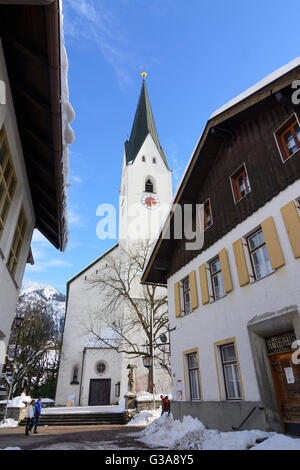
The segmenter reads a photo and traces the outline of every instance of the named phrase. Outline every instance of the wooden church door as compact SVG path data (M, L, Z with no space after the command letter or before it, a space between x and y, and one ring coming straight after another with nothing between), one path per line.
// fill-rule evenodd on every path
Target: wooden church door
M89 400L89 406L94 406L109 405L110 403L111 381L111 379L91 379L90 381Z

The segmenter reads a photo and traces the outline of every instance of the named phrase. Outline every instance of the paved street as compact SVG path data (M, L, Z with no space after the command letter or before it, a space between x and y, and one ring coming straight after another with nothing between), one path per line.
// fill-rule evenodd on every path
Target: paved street
M108 450L119 449L150 449L146 445L136 439L135 435L143 429L142 427L110 426L105 426L69 426L39 427L39 434L32 434L28 437L24 435L25 427L9 428L4 428L0 429L0 449L8 447L19 447L23 450L47 449L58 450L67 450L71 449L86 450L104 449Z

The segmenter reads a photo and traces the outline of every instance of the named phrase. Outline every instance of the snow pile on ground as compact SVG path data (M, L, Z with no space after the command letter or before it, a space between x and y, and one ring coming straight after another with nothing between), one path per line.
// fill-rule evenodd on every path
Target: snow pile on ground
M253 447L251 450L300 450L300 439L297 439L289 437L285 435L278 434L274 434L273 436L261 443Z
M32 399L31 398L30 396L26 396L23 392L21 395L21 396L16 397L11 400L9 400L8 405L9 408L13 407L14 408L23 408L27 405L26 404L30 403Z
M178 420L174 420L172 415L165 414L155 420L139 434L139 439L146 444L152 447L160 446L164 445L167 448L177 450L245 450L254 445L258 439L268 439L272 434L259 431L221 432L214 430L207 430L200 420L189 416L184 416L183 421Z
M155 420L161 415L161 410L145 410L136 414L132 419L127 425L128 426L146 426L150 424Z
M120 410L121 411L125 410L125 399L123 396L119 401L118 403L118 407Z
M8 450L17 451L22 449L19 447L9 447L1 449L0 450Z
M12 418L8 418L4 421L6 422L2 421L0 422L0 426L1 428L6 427L4 428L11 427L16 427L18 426L18 422L12 419Z

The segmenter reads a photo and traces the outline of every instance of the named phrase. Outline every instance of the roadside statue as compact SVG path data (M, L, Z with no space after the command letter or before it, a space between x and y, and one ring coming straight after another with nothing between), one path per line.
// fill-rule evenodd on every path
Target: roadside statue
M134 365L130 365L130 363L127 367L128 370L129 368L128 381L128 391L133 394L135 393L135 380L136 382L135 370L136 366Z

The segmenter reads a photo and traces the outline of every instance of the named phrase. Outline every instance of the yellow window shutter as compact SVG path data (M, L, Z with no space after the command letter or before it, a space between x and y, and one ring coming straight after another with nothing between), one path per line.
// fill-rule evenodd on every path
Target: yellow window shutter
M202 304L204 305L208 303L209 303L210 300L208 286L206 271L206 264L202 264L199 268L200 281L202 300Z
M285 263L284 257L282 251L273 217L270 217L263 222L262 222L261 226L263 233L268 252L271 264L273 271L284 265Z
M250 279L247 265L244 251L243 242L241 238L239 239L233 243L233 248L238 275L240 286L244 286L250 282Z
M300 258L300 220L295 203L296 202L292 201L280 209L281 210L282 216L284 221L291 245L295 258Z
M194 309L198 308L198 298L197 291L196 276L196 272L194 271L192 271L189 275L190 292L191 300L191 305L192 309Z
M232 289L232 282L229 265L226 249L224 247L224 249L220 251L218 255L219 257L221 268L225 292L228 293L233 290Z
M181 309L180 292L180 283L178 282L174 285L175 303L175 309L176 317L180 317L181 315Z

